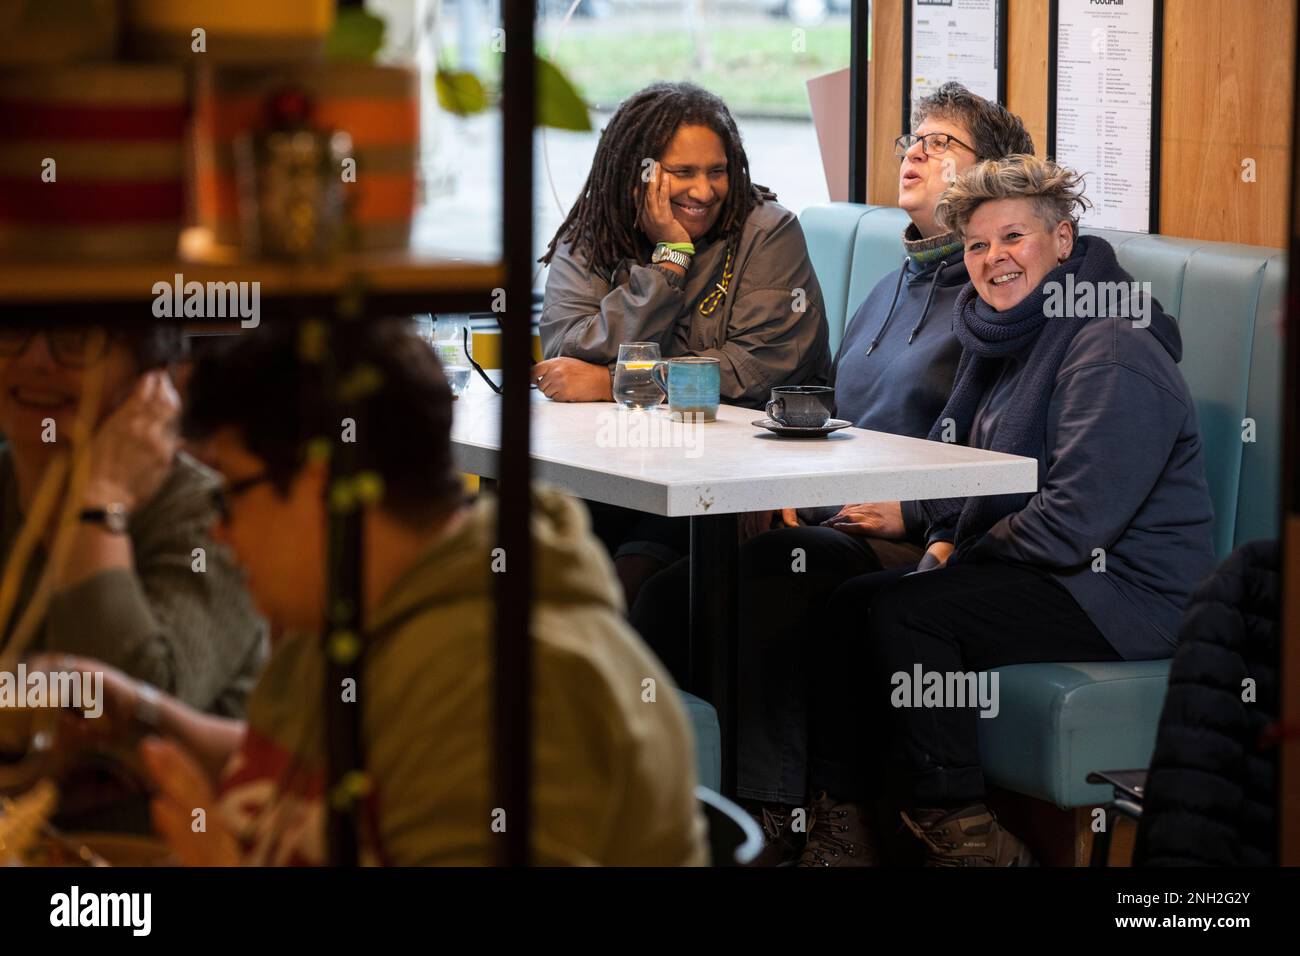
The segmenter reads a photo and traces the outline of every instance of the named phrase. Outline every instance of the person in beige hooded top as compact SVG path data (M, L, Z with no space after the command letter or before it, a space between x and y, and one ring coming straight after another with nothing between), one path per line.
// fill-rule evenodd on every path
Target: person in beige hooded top
M465 506L450 453L451 395L432 352L407 323L393 320L357 328L356 354L379 371L385 384L367 400L368 457L385 482L384 500L365 515L364 625L366 650L356 698L362 711L362 747L370 780L361 833L362 862L398 865L477 865L493 863L500 836L493 828L490 719L494 499ZM315 426L296 415L302 393L319 387L299 365L294 328L273 322L196 366L186 428L227 483L220 535L248 573L249 587L273 627L273 656L250 701L247 723L204 717L166 697L151 708L166 739L145 741L141 753L158 789L153 821L184 863L196 864L319 865L326 859L325 840L322 622L327 464L302 454ZM666 673L625 622L613 573L576 503L554 491L537 490L531 514L535 555L533 709L532 860L541 865L690 865L707 863L704 823L696 802L692 737L686 715ZM110 724L137 711L140 685L112 676ZM205 834L192 832L192 807L215 806ZM642 700L645 679L658 684L654 702Z

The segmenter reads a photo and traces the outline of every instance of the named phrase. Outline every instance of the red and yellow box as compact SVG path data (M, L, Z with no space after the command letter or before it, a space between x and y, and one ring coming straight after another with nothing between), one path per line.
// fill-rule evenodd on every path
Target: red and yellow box
M355 182L344 179L355 250L399 250L408 246L417 197L420 120L419 75L412 69L346 64L324 64L307 67L256 71L222 67L198 71L194 123L196 199L198 223L211 230L219 244L238 243L239 203L233 144L238 134L265 128L269 100L284 89L301 89L314 103L312 123L318 127L343 130L351 136L355 163Z
M187 118L186 81L182 68L172 66L99 64L25 70L0 75L0 253L12 257L109 259L153 257L174 258L185 211L184 134Z
M336 0L132 0L126 0L126 45L131 57L189 63L200 57L210 62L256 64L291 63L323 56L326 38L334 23ZM202 30L202 52L196 50L196 30Z

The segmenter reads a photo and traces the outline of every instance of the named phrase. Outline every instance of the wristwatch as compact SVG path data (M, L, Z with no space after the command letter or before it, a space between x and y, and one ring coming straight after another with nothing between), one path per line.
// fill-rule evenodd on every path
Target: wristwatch
M669 262L688 270L693 260L689 254L669 248L666 243L658 243L652 253L651 262L655 264L663 262Z
M112 503L100 508L91 508L82 510L79 515L79 520L83 522L100 524L108 531L115 534L126 534L128 529L128 513L126 507L119 503Z

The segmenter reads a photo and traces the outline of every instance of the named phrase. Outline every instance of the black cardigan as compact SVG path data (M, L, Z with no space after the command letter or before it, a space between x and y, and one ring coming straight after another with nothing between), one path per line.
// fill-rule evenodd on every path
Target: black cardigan
M1280 549L1276 541L1257 541L1240 547L1195 590L1181 627L1149 777L1134 855L1134 865L1273 865L1276 858L1277 749L1271 737L1280 714ZM1254 702L1244 700L1247 679L1254 680Z

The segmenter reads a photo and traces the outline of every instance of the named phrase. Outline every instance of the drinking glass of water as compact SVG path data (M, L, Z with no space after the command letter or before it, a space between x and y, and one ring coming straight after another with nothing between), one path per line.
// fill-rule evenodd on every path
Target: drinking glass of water
M439 315L433 324L431 343L442 366L443 371L454 397L462 394L468 386L471 378L471 366L466 344L469 339L469 318L463 315Z
M653 369L662 362L659 345L650 341L620 344L613 384L613 394L616 401L630 409L647 409L659 405L664 399L664 393L654 380Z

